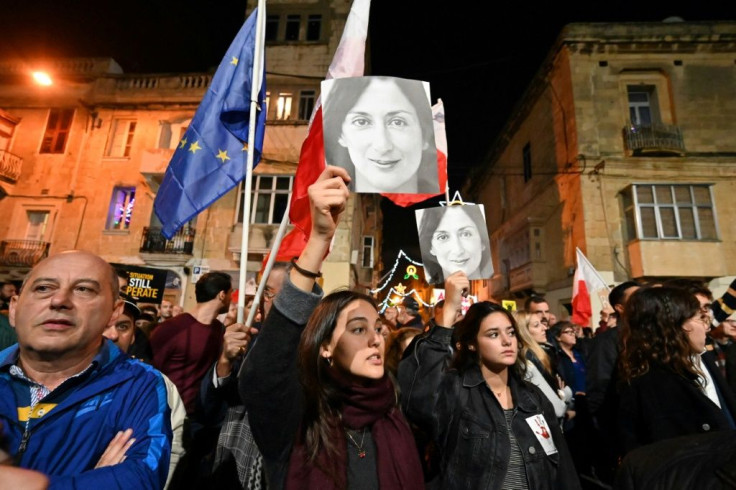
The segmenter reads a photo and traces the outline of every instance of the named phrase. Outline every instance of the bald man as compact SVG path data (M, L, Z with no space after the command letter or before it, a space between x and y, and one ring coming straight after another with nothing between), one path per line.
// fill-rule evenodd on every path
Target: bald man
M158 371L126 356L110 341L103 338L103 330L120 316L123 305L118 296L119 287L116 273L108 263L93 253L70 251L47 258L34 267L26 278L18 296L11 301L9 317L18 334L18 344L0 352L0 421L12 455L20 467L35 470L46 475L52 488L163 488L168 473L171 442L170 416L164 380Z

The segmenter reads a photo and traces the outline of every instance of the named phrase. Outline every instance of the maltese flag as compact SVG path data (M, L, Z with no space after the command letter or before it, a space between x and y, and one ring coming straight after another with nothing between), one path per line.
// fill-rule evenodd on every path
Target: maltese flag
M573 292L572 305L573 311L571 319L573 323L583 326L589 325L592 315L591 298L591 294L596 294L600 299L602 304L606 304L608 301L607 297L610 289L598 273L579 248L576 248L577 262L577 266L573 282Z

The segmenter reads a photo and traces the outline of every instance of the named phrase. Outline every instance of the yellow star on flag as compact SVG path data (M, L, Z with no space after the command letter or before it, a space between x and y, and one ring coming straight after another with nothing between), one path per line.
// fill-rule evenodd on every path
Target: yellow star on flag
M217 154L216 158L221 159L222 163L224 164L226 160L230 160L230 157L228 157L227 152L228 151L222 150L218 150L218 154Z
M180 142L180 149L184 149L186 145L187 141L186 138L182 138L182 140Z
M237 57L233 56L231 61L230 64L236 66L237 66L238 62L239 61Z
M403 295L405 292L406 286L405 286L401 283L399 283L395 288L395 289L399 294Z
M196 153L196 151L201 149L203 149L199 146L198 141L196 141L190 145L189 151L193 153Z

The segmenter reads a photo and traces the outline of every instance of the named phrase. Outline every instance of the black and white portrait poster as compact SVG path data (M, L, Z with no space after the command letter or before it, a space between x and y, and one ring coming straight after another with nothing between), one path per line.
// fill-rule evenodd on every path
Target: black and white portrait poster
M323 105L324 142L326 163L347 169L352 179L350 190L361 193L435 194L439 192L437 153L428 82L389 77L356 77L327 80L322 82L321 94Z
M489 237L487 230L483 205L464 204L415 210L421 253L425 271L425 276L429 284L439 284L444 283L445 278L454 272L463 270L470 280L489 279L493 272Z

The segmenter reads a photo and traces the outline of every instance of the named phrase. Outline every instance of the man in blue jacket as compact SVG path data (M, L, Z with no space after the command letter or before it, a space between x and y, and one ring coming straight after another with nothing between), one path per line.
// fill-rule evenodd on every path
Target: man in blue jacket
M18 296L10 304L10 320L17 330L18 344L0 352L0 422L12 456L20 467L36 470L48 476L51 488L119 488L154 489L163 487L168 473L171 442L170 416L164 380L159 372L144 364L130 359L101 334L108 324L120 315L123 304L118 298L117 276L110 265L96 255L77 250L56 255L41 261L28 275Z

